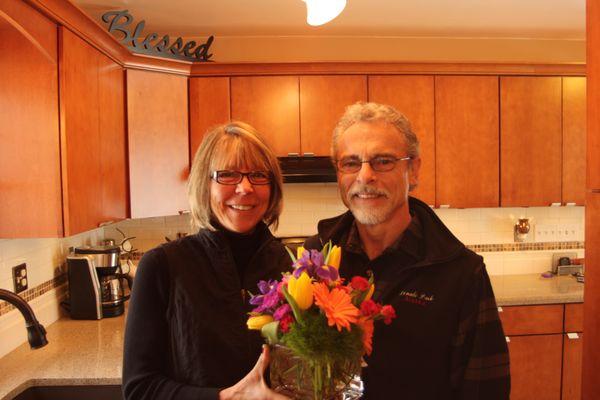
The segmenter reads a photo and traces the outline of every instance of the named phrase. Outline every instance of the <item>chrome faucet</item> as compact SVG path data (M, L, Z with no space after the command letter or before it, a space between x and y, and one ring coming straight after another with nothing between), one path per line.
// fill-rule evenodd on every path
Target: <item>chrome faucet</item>
M48 342L46 336L46 330L37 320L32 309L24 299L14 293L4 289L0 289L0 300L4 300L15 306L22 314L25 320L28 333L28 340L32 349L36 349L45 346Z

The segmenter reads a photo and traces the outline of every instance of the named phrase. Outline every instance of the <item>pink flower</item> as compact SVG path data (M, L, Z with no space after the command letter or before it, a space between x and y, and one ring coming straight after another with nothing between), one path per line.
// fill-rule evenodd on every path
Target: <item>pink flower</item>
M370 317L375 315L379 313L381 309L381 307L376 304L373 300L366 300L361 303L360 307L362 315L366 317Z
M292 323L294 323L294 319L291 314L286 314L279 322L279 327L282 333L286 333L289 332Z
M370 285L367 279L364 278L359 276L356 276L352 278L351 283L352 288L353 288L360 291L364 291L369 289Z
M392 320L392 319L396 318L396 314L394 308L390 305L386 305L382 307L381 312L381 313L384 318L384 323L387 325L391 324Z

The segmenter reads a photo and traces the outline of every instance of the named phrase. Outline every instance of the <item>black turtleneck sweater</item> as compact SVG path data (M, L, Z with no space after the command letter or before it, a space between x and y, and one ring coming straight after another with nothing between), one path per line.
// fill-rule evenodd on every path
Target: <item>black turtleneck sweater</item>
M250 305L239 295L246 291L257 292L257 281L280 278L283 271L290 269L291 262L284 247L275 240L265 225L261 223L252 234L244 235L219 230L215 232L206 230L162 245L146 253L139 264L127 317L124 348L123 391L125 399L171 399L188 400L217 399L220 390L236 383L251 370L260 354L262 339L257 331L249 331L246 326Z

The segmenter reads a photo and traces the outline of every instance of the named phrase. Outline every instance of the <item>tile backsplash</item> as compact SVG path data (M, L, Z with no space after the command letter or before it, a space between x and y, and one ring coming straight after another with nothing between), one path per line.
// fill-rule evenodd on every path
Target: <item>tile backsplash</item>
M566 248L583 258L584 222L584 207L571 206L565 207L497 208L463 209L435 209L436 213L449 228L460 240L483 256L490 275L540 273L550 269L553 252L558 252L557 248ZM141 252L146 251L164 242L166 238L175 239L179 233L191 234L190 215L177 216L127 220L70 237L51 239L14 239L0 240L0 287L13 291L12 267L22 263L27 264L30 289L43 285L42 295L30 302L42 324L50 324L59 317L59 303L65 293L65 284L53 290L47 290L50 281L65 282L54 278L63 274L63 263L70 247L86 244L97 244L102 238L113 238L118 241L122 238L117 228L124 232L126 236L133 236L132 245ZM313 183L309 184L284 184L284 209L278 229L274 232L276 236L305 236L315 234L318 220L341 214L346 210L340 199L336 183ZM0 335L3 339L0 348L0 357L27 339L22 319L15 310L0 315ZM506 246L514 243L513 228L517 218L530 218L531 230L526 241L531 246ZM568 227L569 233L553 243L536 244L536 226L555 229Z

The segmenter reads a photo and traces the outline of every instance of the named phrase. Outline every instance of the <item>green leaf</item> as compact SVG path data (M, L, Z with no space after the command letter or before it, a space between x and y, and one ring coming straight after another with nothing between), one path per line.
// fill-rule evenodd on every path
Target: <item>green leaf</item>
M289 293L287 289L287 286L283 285L282 288L282 293L283 293L286 300L290 306L297 322L301 325L303 323L302 318L302 313L297 304L295 300Z
M297 260L297 258L296 257L290 249L286 246L285 247L285 248L290 256L294 264Z
M262 326L261 332L262 336L266 339L268 344L272 345L277 344L279 340L277 332L278 330L279 321L273 321Z

